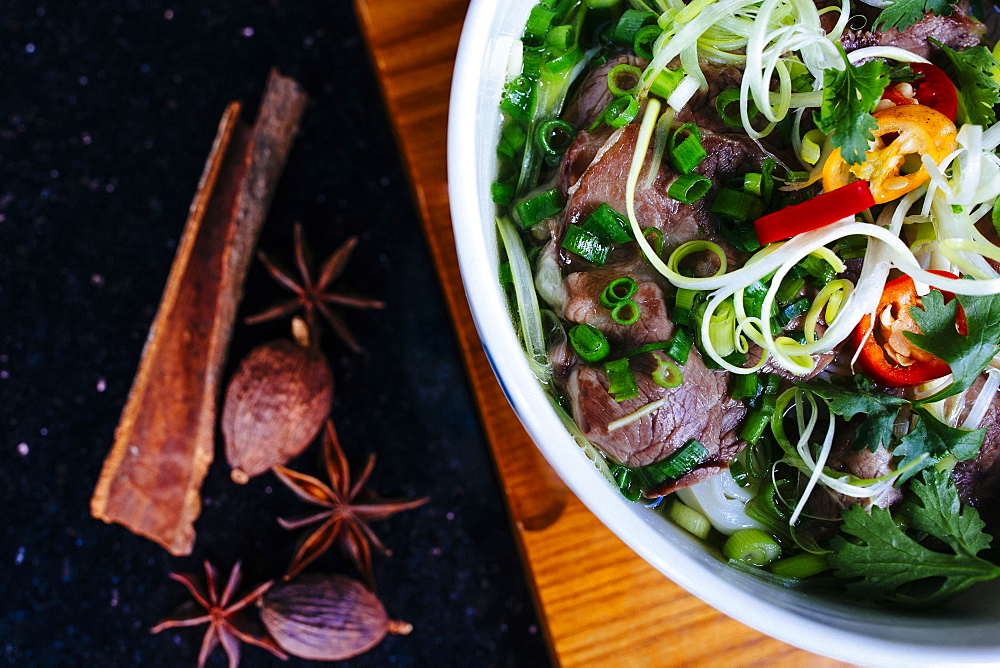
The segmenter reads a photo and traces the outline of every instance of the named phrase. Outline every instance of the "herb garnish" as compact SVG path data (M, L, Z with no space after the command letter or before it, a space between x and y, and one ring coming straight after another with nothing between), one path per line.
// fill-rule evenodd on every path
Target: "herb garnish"
M957 295L956 299L946 302L942 293L937 290L932 290L921 298L921 308L914 308L909 311L923 334L904 333L911 343L947 362L953 375L953 382L947 387L931 396L921 400L920 404L928 404L958 394L971 386L997 353L1000 340L1000 295ZM963 335L955 329L959 303L963 308L967 333Z
M949 16L953 13L956 0L895 0L884 8L873 24L875 30L884 31L894 28L901 32L923 19L927 11L939 16Z
M953 76L959 95L959 118L960 122L986 126L993 124L996 120L994 105L1000 103L1000 84L993 77L993 72L1000 68L1000 64L990 51L984 46L977 46L958 51L952 49L933 38L927 38L933 43L947 56L953 67Z
M913 530L934 536L950 548L950 552L934 551L920 544L899 528L888 510L874 506L870 515L857 504L843 512L843 532L854 537L857 541L838 536L833 539L827 560L839 577L859 579L846 585L849 592L860 597L911 606L930 606L944 603L976 583L1000 577L1000 567L975 555L990 545L991 537L983 531L985 525L976 509L961 504L956 487L948 471L928 470L910 486L920 502L904 504L903 508Z
M824 86L823 102L819 113L813 116L818 128L830 136L831 143L840 149L843 158L849 165L863 162L870 142L874 140L874 131L879 126L871 114L889 83L889 66L882 60L872 60L857 66L849 62L846 52L838 46L845 64L844 70L830 69L824 70L823 82Z

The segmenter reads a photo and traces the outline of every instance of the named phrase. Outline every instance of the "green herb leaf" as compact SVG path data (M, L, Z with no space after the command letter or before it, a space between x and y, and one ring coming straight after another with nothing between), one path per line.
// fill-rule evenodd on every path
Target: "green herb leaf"
M862 376L857 376L834 383L825 381L796 382L796 386L812 392L828 401L832 412L845 418L850 419L860 414L865 416L855 433L853 441L856 451L867 446L873 453L881 445L888 449L893 433L893 427L901 408L909 402L905 399L876 389L870 380Z
M921 400L919 404L928 404L959 393L970 387L997 353L1000 340L1000 295L957 295L955 299L945 304L943 293L932 290L921 298L922 308L911 308L911 315L920 328L922 334L907 332L906 337L915 345L947 362L953 374L952 384L931 396ZM962 305L965 314L967 335L960 335L955 326L958 304Z
M954 5L957 0L895 0L884 8L872 26L875 30L884 31L893 28L902 31L923 19L925 12L931 12L939 16L950 16L954 9Z
M911 487L921 502L908 506L914 527L945 542L953 552L936 552L918 543L899 528L887 510L873 506L870 516L858 504L843 512L843 532L855 539L838 536L833 539L827 560L837 576L854 580L846 586L851 593L865 599L887 601L910 606L931 606L943 603L978 582L1000 577L1000 567L974 555L989 544L991 537L981 532L984 524L974 508L961 506L956 488L948 472L924 471L922 482L916 481Z
M901 484L920 471L931 467L945 457L952 455L961 461L975 457L982 445L987 429L984 428L972 431L953 428L937 419L924 408L915 408L916 413L920 415L920 419L911 431L902 438L900 444L893 449L892 454L901 458L896 468L903 468L925 456L922 463L903 473L898 480Z
M818 128L829 135L833 145L841 149L841 155L848 164L856 164L862 162L877 129L877 122L871 114L889 82L889 67L883 60L871 60L859 66L850 64L841 46L841 51L845 64L845 70L824 69L824 91L821 109L814 119Z
M962 123L968 123L986 126L993 124L997 119L993 107L1000 102L1000 84L993 77L993 72L1000 68L1000 64L986 46L976 46L957 52L932 38L927 38L940 48L950 61L953 67L953 78L959 91L959 107L958 120Z

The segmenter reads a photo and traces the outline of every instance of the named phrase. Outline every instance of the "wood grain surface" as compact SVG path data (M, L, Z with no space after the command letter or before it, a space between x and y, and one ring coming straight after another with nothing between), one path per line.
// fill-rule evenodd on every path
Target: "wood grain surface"
M564 666L670 666L693 665L748 666L835 666L843 664L805 652L770 638L731 619L687 593L641 559L597 520L556 477L519 423L497 384L475 331L459 273L448 205L446 162L446 125L452 68L468 0L355 0L355 5L376 70L450 312L500 480L506 495L516 537L554 663Z

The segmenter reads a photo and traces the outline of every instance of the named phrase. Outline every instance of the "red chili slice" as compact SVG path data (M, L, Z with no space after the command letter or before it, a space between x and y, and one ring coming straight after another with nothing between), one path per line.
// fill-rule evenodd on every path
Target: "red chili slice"
M754 224L758 239L761 245L789 238L798 234L814 230L860 212L876 204L866 181L859 180L757 219Z
M870 316L864 317L854 330L852 338L855 349L861 348L858 360L860 367L877 383L890 387L912 387L946 375L951 372L948 364L939 358L914 346L905 336L904 332L920 333L920 329L910 313L911 308L920 308L920 298L917 294L914 282L909 276L904 275L886 284L875 314L879 321L872 329ZM966 327L964 313L959 306L956 324L958 333L965 335ZM952 278L959 278L950 272L934 271L933 273ZM954 299L954 294L943 291L946 302ZM884 313L889 323L882 322Z
M882 97L897 105L906 104L920 104L932 108L946 116L954 123L957 117L958 99L956 88L945 72L936 66L928 63L911 63L910 65L914 72L922 76L911 84L914 91L914 97L910 98L902 94L896 86L887 87Z

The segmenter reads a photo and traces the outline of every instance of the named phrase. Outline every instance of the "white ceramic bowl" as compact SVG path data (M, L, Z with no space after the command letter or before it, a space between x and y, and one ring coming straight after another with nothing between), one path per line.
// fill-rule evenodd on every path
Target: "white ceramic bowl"
M640 505L628 502L610 485L569 436L530 371L507 312L497 277L498 253L490 186L496 171L495 145L500 124L498 106L512 50L516 49L528 12L537 0L472 0L462 35L452 87L448 139L449 185L454 231L465 288L483 345L506 395L529 434L561 478L596 516L642 557L680 586L734 619L785 642L822 655L863 665L914 665L972 663L1000 663L1000 586L987 585L972 590L945 610L932 614L908 614L835 602L816 595L775 587L729 568L691 536Z

